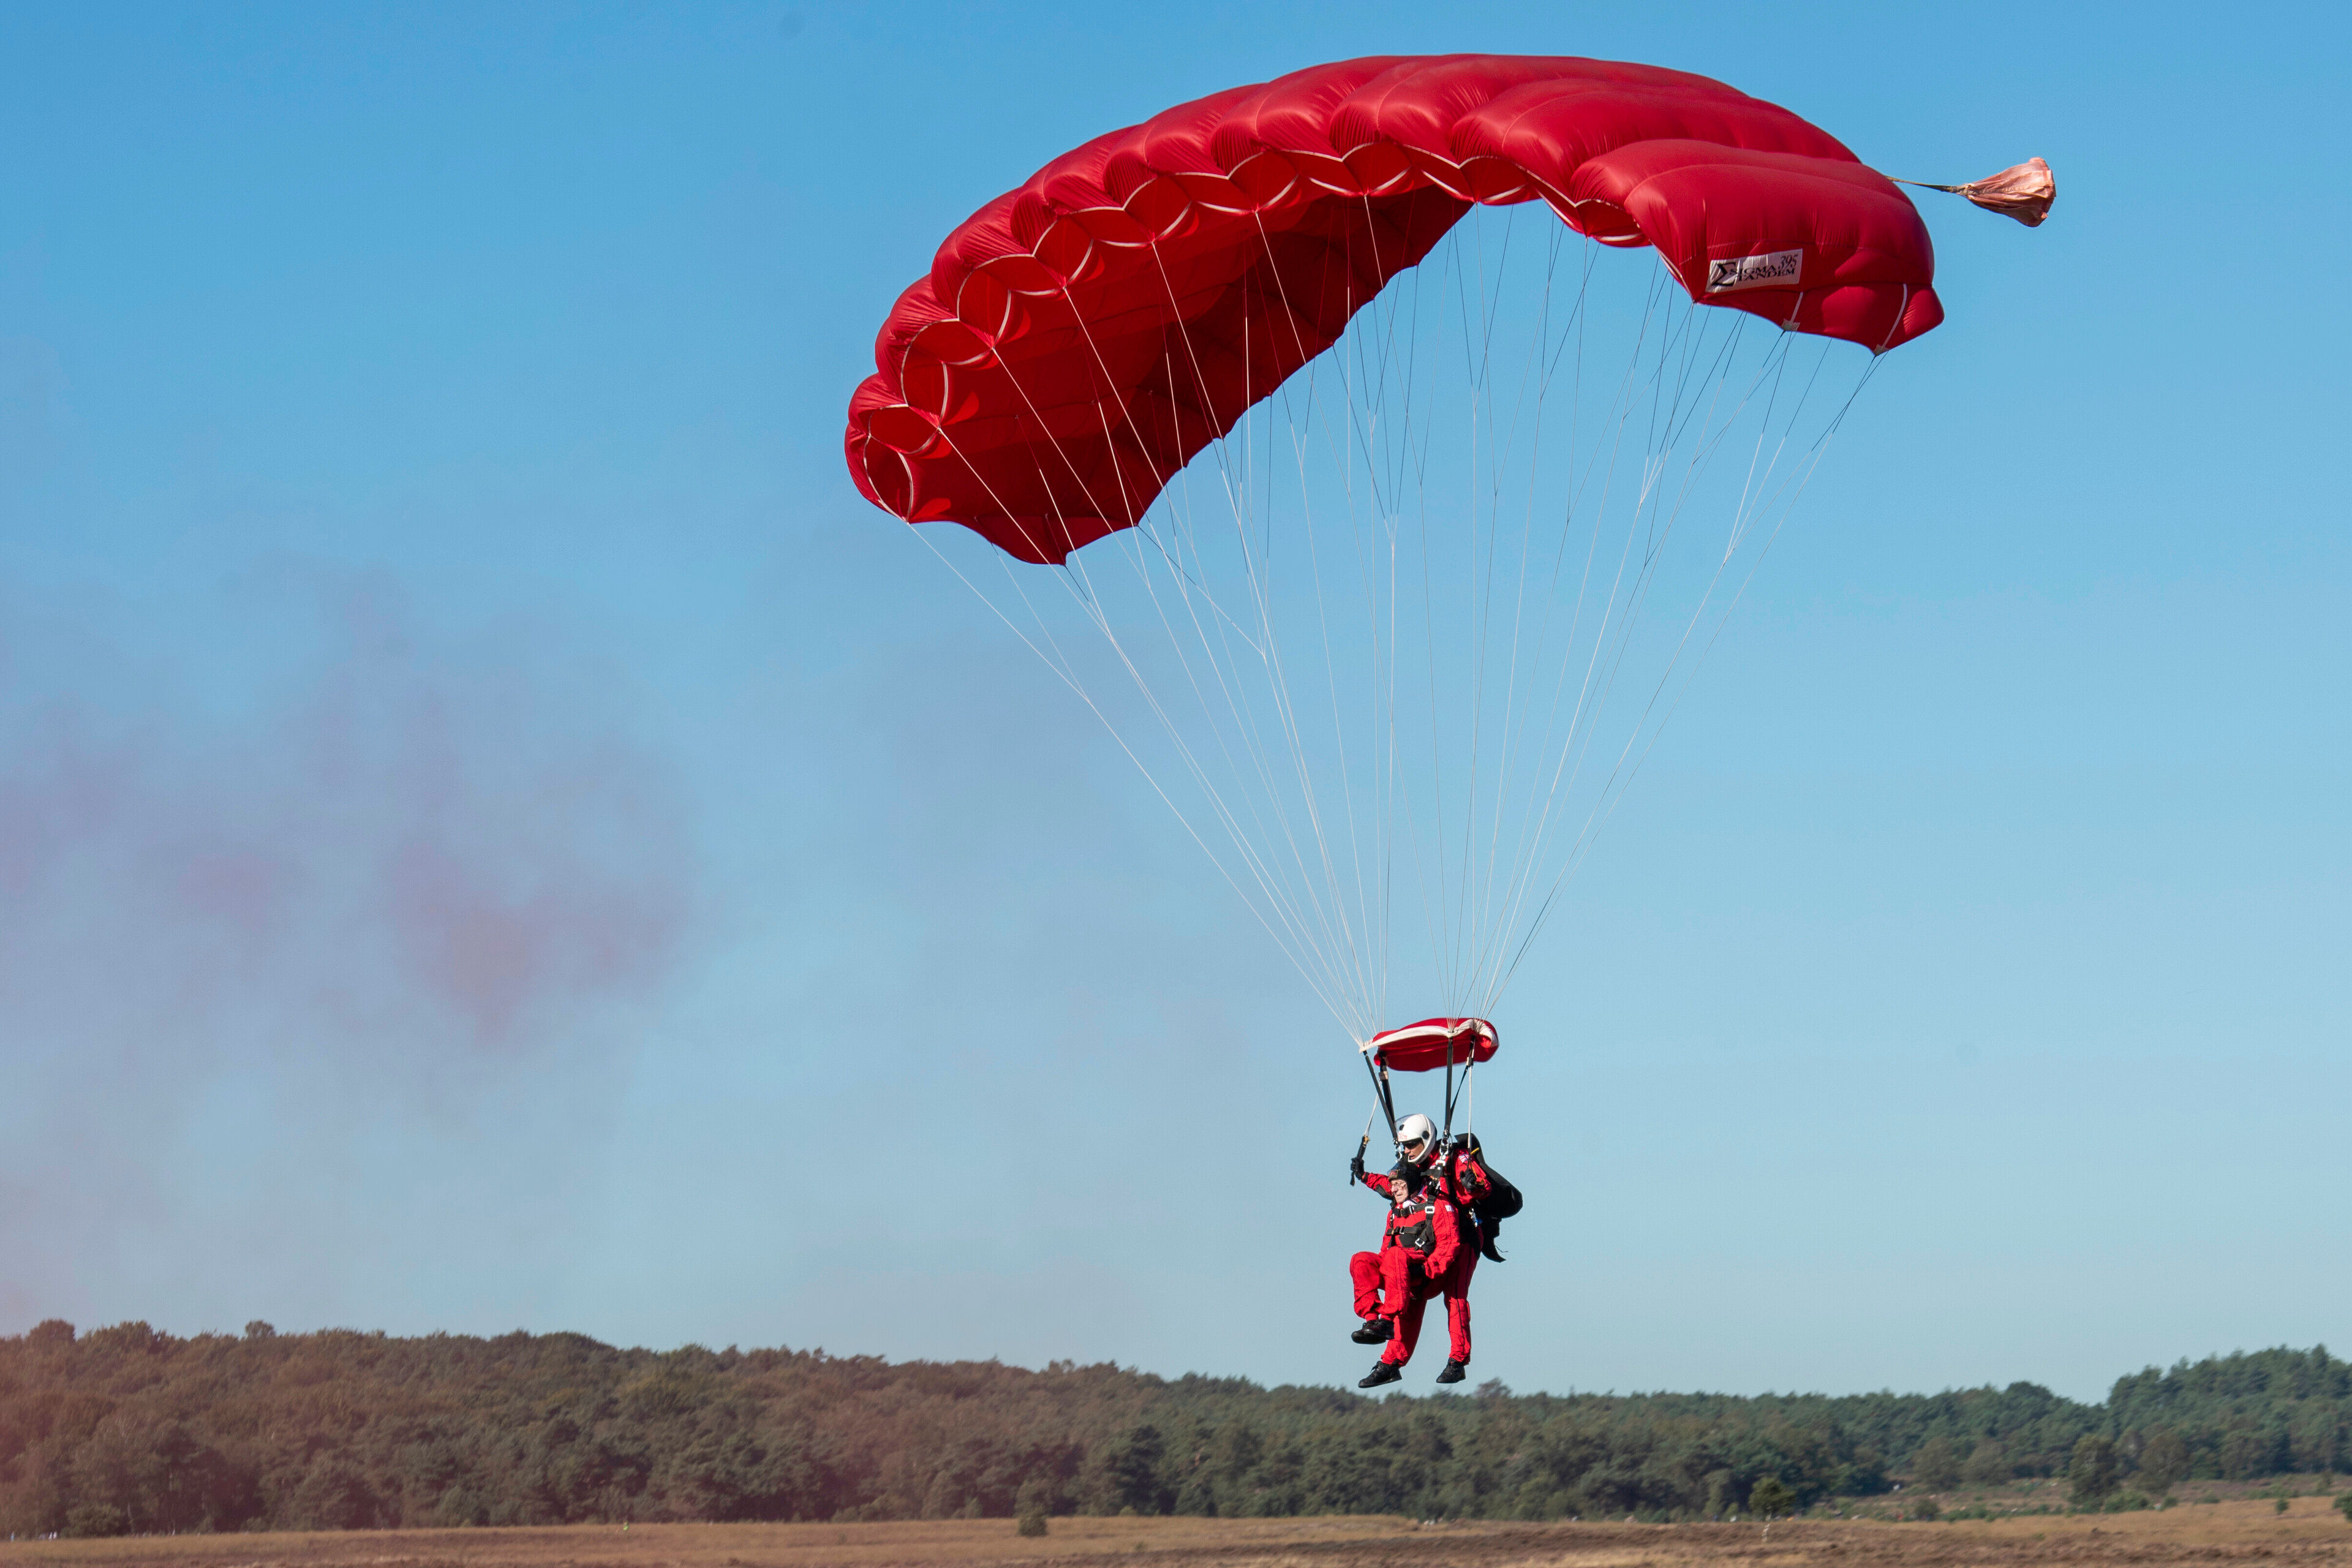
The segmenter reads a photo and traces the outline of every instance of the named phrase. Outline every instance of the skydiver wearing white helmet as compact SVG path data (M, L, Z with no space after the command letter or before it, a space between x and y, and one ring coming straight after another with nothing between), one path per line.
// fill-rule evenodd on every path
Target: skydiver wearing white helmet
M1356 1312L1363 1324L1350 1336L1359 1343L1385 1343L1381 1357L1359 1386L1368 1388L1399 1381L1416 1344L1427 1300L1442 1293L1446 1299L1451 1356L1435 1381L1443 1384L1462 1382L1470 1355L1467 1258L1475 1266L1475 1242L1464 1237L1461 1216L1438 1155L1440 1137L1429 1117L1414 1112L1396 1123L1397 1165L1389 1173L1367 1172L1360 1152L1351 1163L1352 1176L1391 1201L1381 1251L1356 1253L1349 1261Z

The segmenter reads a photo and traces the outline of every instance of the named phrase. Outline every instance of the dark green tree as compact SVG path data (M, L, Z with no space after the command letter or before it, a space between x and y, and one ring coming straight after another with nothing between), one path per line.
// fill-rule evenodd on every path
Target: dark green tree
M1948 1491L1958 1484L1961 1473L1958 1457L1951 1439L1939 1431L1927 1438L1915 1454L1913 1465L1915 1483L1921 1488L1932 1491Z
M62 1533L68 1538L109 1537L127 1534L131 1527L131 1519L126 1511L110 1504L87 1502L76 1504L68 1510Z
M1105 1458L1104 1476L1108 1511L1115 1513L1129 1508L1139 1514L1163 1513L1170 1500L1164 1498L1160 1468L1165 1454L1164 1439L1157 1427L1145 1423L1133 1427L1111 1447Z
M2233 1480L2252 1479L2265 1473L2271 1467L2276 1445L2273 1439L2253 1428L2249 1418L2247 1423L2227 1432L2219 1445L2219 1457L2222 1477Z
M1992 1487L2007 1483L2012 1477L2013 1469L2005 1447L1998 1439L1981 1438L1976 1443L1962 1469L1962 1479L1971 1486Z
M1798 1506L1885 1490L1890 1470L1928 1483L1966 1447L1965 1479L2070 1475L2081 1438L2119 1433L2108 1468L2155 1486L2184 1457L2195 1475L2352 1468L2352 1367L2318 1350L2252 1352L2126 1376L2103 1406L2076 1403L2031 1383L1919 1395L1517 1395L1497 1385L1469 1397L1361 1399L1339 1388L1263 1387L1237 1379L1160 1378L1109 1365L889 1363L784 1350L622 1350L572 1334L397 1338L343 1331L173 1337L138 1322L83 1333L58 1321L0 1342L0 1532L215 1531L638 1521L1003 1518L1082 1511L1272 1516L1345 1510L1453 1518L1689 1517L1738 1508L1769 1479ZM2079 1479L2084 1506L2137 1494L2101 1481L2095 1461Z
M1048 1533L1049 1492L1042 1480L1034 1479L1023 1484L1016 1503L1017 1532L1022 1537L1043 1537Z
M2119 1479L2116 1444L2105 1436L2086 1434L2075 1442L2067 1473L2071 1500L2079 1507L2097 1506L2116 1489Z
M1777 1476L1768 1476L1758 1482L1750 1491L1748 1507L1751 1512L1767 1521L1787 1516L1794 1510L1796 1500L1791 1491Z
M2189 1451L2179 1434L2168 1428L2162 1428L2150 1436L2141 1449L2138 1464L2138 1482L2152 1497L2160 1498L2189 1473L2190 1460Z

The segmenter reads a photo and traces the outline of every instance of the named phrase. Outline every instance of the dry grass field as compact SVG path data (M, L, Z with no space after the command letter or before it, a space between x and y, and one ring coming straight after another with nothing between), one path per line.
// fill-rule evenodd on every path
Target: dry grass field
M1144 1561L1213 1568L1307 1568L1359 1563L1391 1568L2003 1568L2045 1563L2093 1568L2114 1564L2352 1564L2352 1524L2324 1498L2302 1497L2282 1516L2264 1500L2123 1515L2048 1516L1959 1522L1807 1521L1763 1528L1751 1524L1460 1523L1424 1527L1386 1517L1228 1521L1180 1518L1055 1519L1046 1538L1019 1538L1011 1521L804 1525L674 1525L206 1536L0 1542L0 1568L821 1568L830 1564L920 1567L1042 1562L1062 1568Z

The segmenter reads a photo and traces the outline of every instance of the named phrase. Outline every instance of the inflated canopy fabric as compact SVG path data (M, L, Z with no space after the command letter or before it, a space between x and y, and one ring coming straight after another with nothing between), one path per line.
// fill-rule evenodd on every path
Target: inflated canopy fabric
M1379 1065L1392 1071L1418 1072L1490 1060L1498 1048L1498 1037L1494 1026L1485 1019L1440 1017L1422 1021L1376 1035L1362 1047Z
M1066 153L962 223L940 247L929 274L901 295L877 339L877 366L850 403L845 456L866 497L910 522L954 520L1021 559L1045 563L1137 521L1179 468L1341 334L1354 312L1432 248L1472 205L1544 201L1574 230L1608 245L1654 247L1694 300L1748 310L1784 328L1887 350L1938 323L1929 236L1907 196L1825 132L1789 111L1696 74L1574 57L1377 57L1325 65L1181 105Z

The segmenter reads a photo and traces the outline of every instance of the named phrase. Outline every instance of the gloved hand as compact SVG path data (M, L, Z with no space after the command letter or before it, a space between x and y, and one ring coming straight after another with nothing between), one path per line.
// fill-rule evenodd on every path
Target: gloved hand
M1360 1184L1365 1176L1367 1168L1365 1162L1363 1150L1361 1146L1350 1161L1350 1184Z

